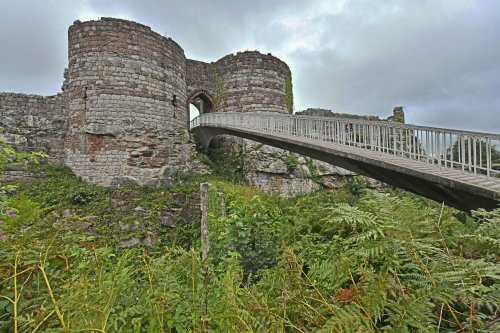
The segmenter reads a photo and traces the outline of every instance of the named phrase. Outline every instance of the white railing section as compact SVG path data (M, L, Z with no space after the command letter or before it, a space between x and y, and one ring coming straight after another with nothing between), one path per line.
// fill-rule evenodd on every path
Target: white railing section
M347 146L351 146L385 154L395 155L407 159L425 162L443 168L458 170L465 172L485 175L489 177L500 177L500 135L496 134L484 133L401 124L389 121L369 121L361 119L305 116L300 116L272 113L210 113L202 115L192 120L190 125L191 129L201 126L206 126L256 130L264 132L271 132L293 137L300 137Z

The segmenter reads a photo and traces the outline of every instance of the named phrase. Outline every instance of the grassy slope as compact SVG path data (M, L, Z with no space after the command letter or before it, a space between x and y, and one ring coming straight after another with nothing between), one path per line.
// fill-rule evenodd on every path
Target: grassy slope
M500 211L490 213L480 212L471 217L421 198L403 193L380 194L366 189L357 180L338 191L323 191L286 200L243 185L236 185L213 177L209 200L211 255L205 263L200 260L198 218L192 207L196 202L199 178L184 179L178 186L155 188L147 187L103 188L81 182L65 168L51 168L46 179L20 184L17 193L1 208L0 219L4 237L0 241L0 331L32 331L171 332L276 332L311 331L368 332L385 330L398 332L419 331L494 330L498 297ZM153 245L122 249L117 245L134 238ZM220 192L226 203L225 217L221 210Z

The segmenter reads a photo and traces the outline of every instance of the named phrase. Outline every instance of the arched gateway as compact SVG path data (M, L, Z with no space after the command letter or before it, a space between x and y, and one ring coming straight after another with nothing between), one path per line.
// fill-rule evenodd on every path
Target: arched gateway
M214 101L211 95L208 91L204 90L197 90L189 96L187 100L188 102L187 104L189 116L189 121L200 115L212 112L214 109Z

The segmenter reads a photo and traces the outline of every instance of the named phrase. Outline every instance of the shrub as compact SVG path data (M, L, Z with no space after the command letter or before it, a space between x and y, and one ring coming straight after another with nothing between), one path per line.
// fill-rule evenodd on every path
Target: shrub
M285 157L284 162L286 166L289 173L291 173L299 166L299 162L298 158L295 154L291 153Z
M361 196L366 190L368 185L367 184L366 179L362 176L355 176L350 178L344 186L345 189L353 195L357 197Z

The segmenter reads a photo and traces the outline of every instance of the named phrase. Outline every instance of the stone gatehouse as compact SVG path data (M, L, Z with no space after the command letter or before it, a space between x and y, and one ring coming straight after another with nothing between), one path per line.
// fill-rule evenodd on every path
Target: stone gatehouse
M261 111L286 113L291 111L286 95L287 85L291 84L290 68L284 62L270 54L265 55L255 51L247 51L229 55L210 63L187 59L182 48L176 42L153 31L145 25L121 19L104 18L85 22L75 21L68 31L68 67L65 71L62 91L54 96L42 96L13 93L0 93L0 135L22 148L47 151L52 162L66 164L83 180L103 185L129 181L145 184L154 184L171 179L179 170L186 168L194 153L194 144L190 142L188 130L189 104L195 105L201 112L244 112Z

